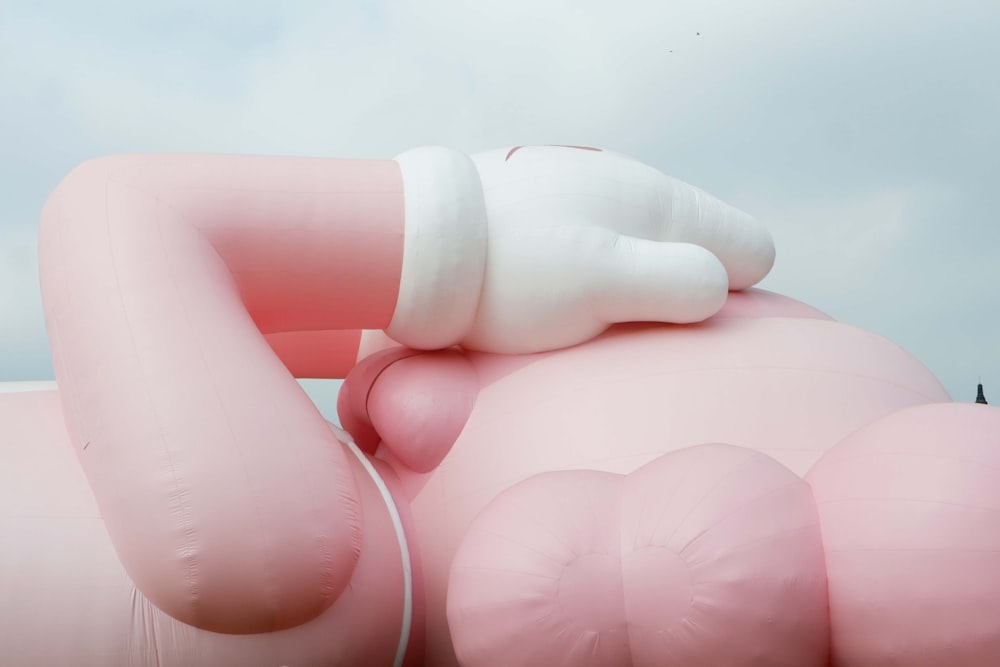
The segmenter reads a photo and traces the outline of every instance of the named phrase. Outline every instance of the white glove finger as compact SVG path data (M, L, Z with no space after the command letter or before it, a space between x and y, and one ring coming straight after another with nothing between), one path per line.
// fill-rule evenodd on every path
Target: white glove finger
M605 322L651 321L675 323L686 323L702 321L717 312L725 302L729 287L727 273L719 259L706 249L695 244L651 241L622 235L607 249L607 260L591 286L595 312Z
M773 266L775 255L773 240L767 228L753 217L682 181L664 176L658 188L664 219L664 233L661 240L696 244L705 247L718 257L728 272L730 290L738 290L748 288L763 279Z

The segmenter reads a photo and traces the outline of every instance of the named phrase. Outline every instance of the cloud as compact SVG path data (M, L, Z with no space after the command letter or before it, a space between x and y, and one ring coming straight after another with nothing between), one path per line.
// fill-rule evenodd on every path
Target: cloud
M980 372L1000 386L1000 354L988 341L1000 340L1000 316L983 304L999 303L1000 226L995 225L996 154L1000 151L1000 86L993 71L1000 60L1000 5L976 0L907 1L682 0L662 3L579 0L360 0L288 3L183 0L155 5L113 0L77 3L43 0L0 7L0 146L0 178L10 190L0 200L0 230L31 230L46 193L76 162L101 153L143 150L220 151L385 158L418 144L439 143L470 151L515 144L566 143L599 145L626 152L745 208L775 226L780 258L770 285L831 311L838 318L888 334L930 364L956 395ZM37 308L17 305L37 330Z
M778 248L795 248L793 253L782 252L777 259L775 268L762 286L791 295L800 294L824 301L853 300L877 281L886 265L893 264L899 250L910 236L917 234L919 221L913 215L914 197L905 193L888 192L852 200L767 211L764 204L760 207L772 230Z

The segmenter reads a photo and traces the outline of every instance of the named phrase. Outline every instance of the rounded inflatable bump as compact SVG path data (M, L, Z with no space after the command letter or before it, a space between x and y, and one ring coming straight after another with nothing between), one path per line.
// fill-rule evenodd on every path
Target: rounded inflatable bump
M939 667L945 665L984 667L995 665L1000 651L1000 541L1000 408L971 404L934 404L907 409L883 418L843 440L817 462L806 478L813 488L822 525L828 571L833 665L840 667Z
M465 536L452 563L448 587L447 615L456 654L463 667L523 667L573 663L576 667L616 667L630 664L619 559L618 507L625 477L596 471L565 471L540 474L512 487L494 500L479 516Z
M373 382L368 396L367 409L372 425L386 447L397 460L413 471L423 473L433 470L448 453L463 429L473 409L479 389L479 381L474 368L464 354L454 350L445 350L401 358L387 366Z
M395 362L421 353L410 348L394 347L376 352L366 357L357 364L347 376L338 393L337 410L341 425L362 451L372 454L376 451L381 439L368 414L368 398L374 383L381 373Z
M825 666L828 653L828 619L825 569L818 517L809 486L797 475L765 454L732 445L714 444L687 448L660 457L627 476L621 512L623 541L632 539L632 553L623 557L630 617L648 620L631 630L634 665L760 665L796 667ZM654 552L672 552L683 565L691 581L691 605L684 615L678 613L673 628L657 627L648 621L670 618L659 606L667 593L645 569Z
M543 473L514 486L500 495L477 517L459 547L450 574L447 612L456 654L464 667L535 666L558 664L601 667L724 665L825 666L828 648L826 588L820 530L810 490L802 479L765 455L729 445L704 445L666 454L627 476L584 470Z

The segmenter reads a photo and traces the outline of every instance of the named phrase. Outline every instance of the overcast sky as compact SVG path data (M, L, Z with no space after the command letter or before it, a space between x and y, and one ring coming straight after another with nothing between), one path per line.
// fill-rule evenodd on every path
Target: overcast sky
M1000 130L1000 3L995 0L646 0L338 0L334 1L174 0L153 4L128 0L0 0L0 381L52 378L36 276L36 218L46 195L72 166L94 155L136 151L200 151L387 158L416 145L441 144L469 152L515 144L583 144L618 149L711 192L768 222L776 238L778 262L763 286L811 303L841 320L890 337L930 366L957 400L972 400L979 377L1000 403Z

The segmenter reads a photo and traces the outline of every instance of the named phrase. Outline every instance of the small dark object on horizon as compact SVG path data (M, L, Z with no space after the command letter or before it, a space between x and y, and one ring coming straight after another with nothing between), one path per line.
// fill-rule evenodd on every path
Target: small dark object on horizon
M988 404L983 391L983 385L980 383L977 388L977 395L975 403L980 404Z

